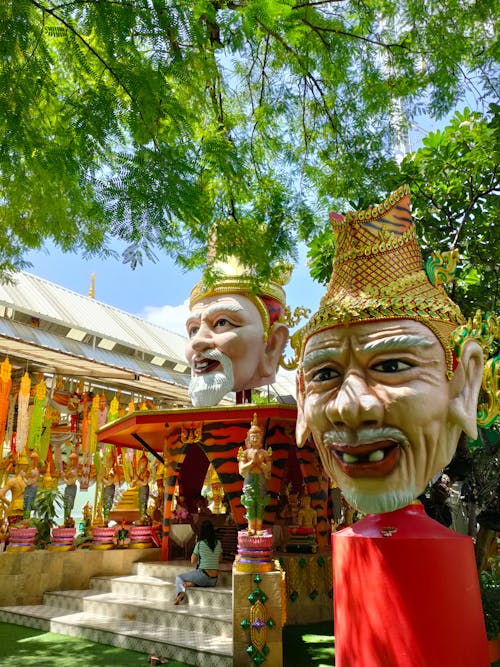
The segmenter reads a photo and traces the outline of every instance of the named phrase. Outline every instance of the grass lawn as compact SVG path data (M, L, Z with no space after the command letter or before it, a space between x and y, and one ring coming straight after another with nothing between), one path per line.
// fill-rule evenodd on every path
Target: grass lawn
M0 666L6 667L146 667L149 663L148 655L93 642L16 625L0 623ZM283 634L284 667L334 667L333 625L330 621L317 624L304 626L285 626ZM191 667L193 666L173 660L164 663L169 667ZM499 660L491 667L500 667Z

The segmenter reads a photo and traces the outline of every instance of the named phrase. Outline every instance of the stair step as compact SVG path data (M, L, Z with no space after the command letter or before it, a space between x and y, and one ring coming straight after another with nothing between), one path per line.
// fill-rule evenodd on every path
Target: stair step
M174 581L176 575L193 569L193 565L188 561L158 561L156 562L142 562L134 563L132 567L133 574L152 577ZM218 586L228 587L232 587L232 564L223 563L219 571Z
M54 607L70 612L85 612L119 619L134 620L146 623L152 626L162 626L183 629L190 627L194 630L230 638L232 634L232 614L230 605L224 608L183 604L176 606L172 600L164 601L138 599L113 593L97 593L91 590L45 592L44 603L50 607Z
M92 577L90 581L91 590L104 593L108 592L123 596L130 596L136 599L162 601L168 602L175 600L175 582L164 579L139 575ZM190 602L196 605L225 608L230 608L232 603L232 588L218 585L216 587L206 588L196 587L188 589L187 596Z
M161 657L170 658L200 667L230 667L232 663L232 638L195 631L186 624L183 629L161 626L153 627L149 624L136 620L118 619L86 612L75 612L65 613L61 608L48 605L33 605L27 606L0 608L0 621L17 624L86 639Z
M188 562L153 562L134 564L132 575L91 577L89 589L45 592L42 605L0 607L0 621L82 638L165 658L172 658L200 667L229 667L233 661L232 634L232 574L230 565L221 572L217 586L208 588L195 587L187 589L185 603L174 605L176 575L193 568Z

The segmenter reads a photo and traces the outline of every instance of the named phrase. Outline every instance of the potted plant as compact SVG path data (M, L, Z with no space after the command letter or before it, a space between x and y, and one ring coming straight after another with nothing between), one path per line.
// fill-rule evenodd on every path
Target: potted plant
M37 548L44 548L50 541L52 527L56 525L56 517L61 514L63 506L63 497L60 491L56 488L42 485L37 490L33 506L33 512L34 516L30 519L30 524L37 528L38 535L37 544Z

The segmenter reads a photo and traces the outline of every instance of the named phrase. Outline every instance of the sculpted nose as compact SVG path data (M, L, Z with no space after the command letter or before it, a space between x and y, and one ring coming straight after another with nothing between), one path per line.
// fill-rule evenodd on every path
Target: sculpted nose
M190 346L194 352L198 353L208 348L213 348L214 344L212 336L209 327L204 324L201 324L197 332L189 339L188 346Z
M345 378L338 392L327 407L327 415L332 424L339 428L356 429L360 427L374 427L381 426L383 422L383 404L375 393L368 386L364 378L358 374L350 373Z

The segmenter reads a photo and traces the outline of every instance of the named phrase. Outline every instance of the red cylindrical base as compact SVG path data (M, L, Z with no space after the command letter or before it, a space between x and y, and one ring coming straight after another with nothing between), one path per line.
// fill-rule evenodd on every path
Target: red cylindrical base
M352 526L332 535L335 607L335 667L490 667L488 649L472 542L470 538L454 533L428 517L420 505L413 505L394 512L369 516Z

